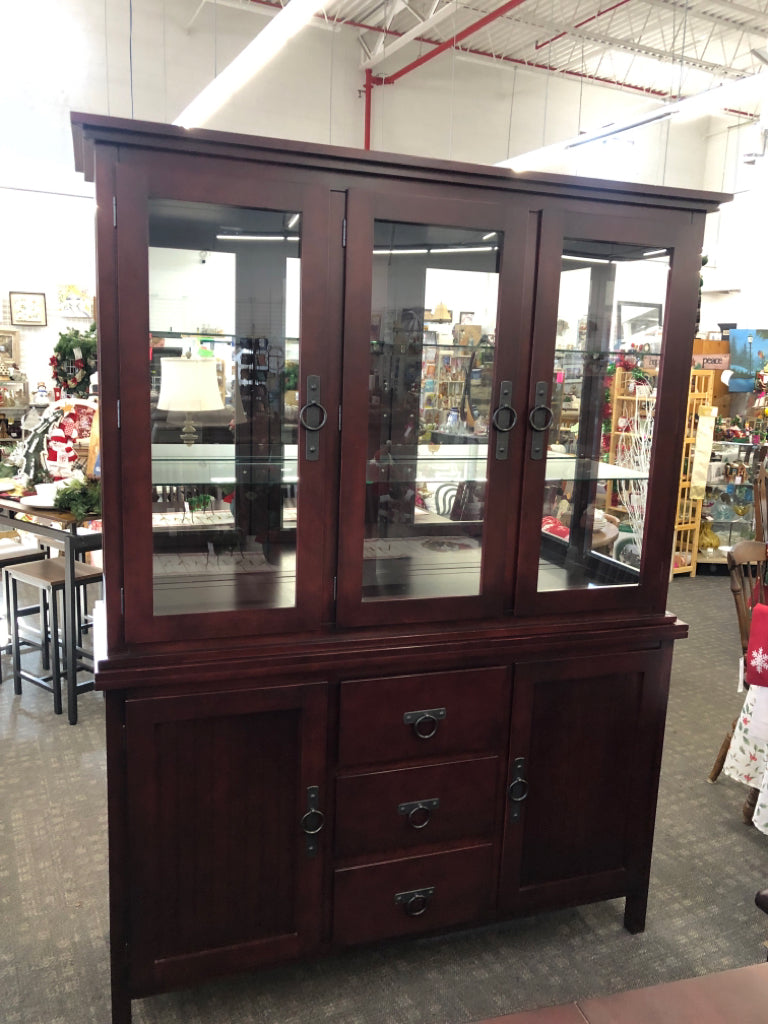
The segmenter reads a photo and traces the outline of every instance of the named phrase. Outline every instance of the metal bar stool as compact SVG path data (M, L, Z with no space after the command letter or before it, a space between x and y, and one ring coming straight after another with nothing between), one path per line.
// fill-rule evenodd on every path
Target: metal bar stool
M5 571L10 583L10 614L12 626L12 641L14 692L21 695L23 679L53 694L55 714L62 714L62 698L61 677L66 670L59 648L66 649L65 638L61 636L58 597L65 589L65 563L63 558L46 559L10 567ZM79 595L83 587L103 581L103 570L76 561L74 584ZM21 645L40 651L44 670L47 656L50 674L37 675L21 667ZM78 618L73 648L76 660L75 671L92 667L92 656L81 645L81 624ZM35 588L40 592L40 604L20 608L18 590L19 582ZM38 612L42 612L43 628L35 632L21 632L21 620ZM94 681L76 684L76 694L93 689ZM45 627L50 616L50 630Z
M3 615L8 625L9 639L7 643L0 645L0 654L12 654L12 643L10 637L11 630L10 623L10 582L4 571L12 566L41 560L48 557L49 549L41 544L34 545L29 544L25 545L17 541L5 546L4 540L0 545L0 571L3 575L3 590L4 598ZM48 668L48 655L46 651L43 667ZM0 660L0 683L3 682L2 664Z

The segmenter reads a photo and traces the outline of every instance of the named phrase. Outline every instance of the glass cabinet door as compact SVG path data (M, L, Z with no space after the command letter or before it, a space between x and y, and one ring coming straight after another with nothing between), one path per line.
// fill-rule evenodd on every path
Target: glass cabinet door
M462 210L454 223L421 204L417 216L408 220L401 201L394 216L374 213L361 232L359 259L369 268L371 286L359 289L369 300L355 312L367 333L362 338L348 311L344 366L354 366L345 379L344 413L347 424L352 401L363 435L346 436L342 456L342 531L340 539L341 618L379 622L383 616L437 618L448 601L488 608L498 564L489 558L489 499L498 425L503 439L513 422L512 395L500 369L520 354L511 316L501 345L502 266L509 241L504 219L494 207L473 216ZM350 238L359 226L350 213ZM524 242L518 234L512 247Z
M660 423L661 373L675 334L668 330L666 310L673 274L675 245L662 225L656 233L647 224L634 235L626 229L611 241L564 231L551 281L540 284L540 305L546 301L547 313L539 318L531 386L530 439L527 445L526 484L532 514L526 543L520 546L530 562L521 586L535 592L539 607L579 609L580 594L611 590L605 599L615 606L638 601L637 592L653 564L669 556L654 549L651 468L661 468L676 497L680 465L675 460L677 433ZM554 285L556 302L543 294Z
M262 184L247 203L192 200L149 193L144 202L149 249L143 253L145 295L136 297L147 314L147 333L133 334L124 316L121 343L132 373L144 376L143 429L134 435L147 437L149 481L129 538L151 581L150 595L129 592L126 597L126 629L145 638L189 630L221 633L250 616L256 631L320 617L321 607L308 607L319 573L319 547L300 545L305 510L319 504L323 461L336 456L326 443L328 375L320 372L333 362L333 345L322 360L319 334L327 320L323 306L305 301L307 231L313 215L301 190L271 194ZM137 453L135 460L137 484L148 469ZM313 494L303 502L306 481ZM307 576L307 587L300 586L300 572ZM318 243L315 271L321 261Z

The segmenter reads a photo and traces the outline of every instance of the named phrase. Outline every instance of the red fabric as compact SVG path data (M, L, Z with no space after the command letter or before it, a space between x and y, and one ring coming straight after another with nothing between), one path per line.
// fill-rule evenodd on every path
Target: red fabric
M569 529L557 519L548 515L542 519L541 529L543 531L565 539L569 537Z
M752 614L748 647L745 662L745 682L750 686L768 686L768 605L762 604L756 604L753 609Z

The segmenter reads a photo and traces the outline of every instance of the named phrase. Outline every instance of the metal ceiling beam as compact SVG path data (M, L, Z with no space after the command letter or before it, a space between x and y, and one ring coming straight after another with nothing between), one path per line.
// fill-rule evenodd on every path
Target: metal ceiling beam
M526 2L526 0L508 0L505 4L480 19L436 46L431 50L397 71L385 76L373 84L391 84L430 61L444 52L457 46L457 44Z
M668 10L676 10L690 18L706 21L737 32L742 31L768 36L768 19L761 22L757 21L750 21L746 22L733 16L734 11L740 9L743 14L746 10L735 4L727 3L724 8L730 13L726 14L718 14L694 5L690 5L683 0L640 0L646 4ZM753 10L749 12L752 17L759 15L759 11ZM714 6L718 5L712 0Z
M562 31L558 34L544 42L535 44L535 49L538 50L568 35L572 34L578 29L600 17L613 12L618 8L623 6L632 0L617 0L617 2L607 8L600 10L572 26Z
M424 41L419 39L423 34L438 25L447 18L454 15L458 6L455 2L446 4L430 17L400 36L387 46L377 50L372 57L361 62L361 69L371 68L390 57L412 41Z
M626 37L614 36L608 34L585 31L575 28L557 33L558 26L551 22L537 20L523 19L525 24L544 31L556 33L552 41L561 39L565 36L575 38L604 47L648 57L666 63L682 64L723 77L741 78L745 72L741 69L734 69L726 65L708 61L688 55L683 55L664 49L644 45ZM546 46L548 43L536 44L536 49Z

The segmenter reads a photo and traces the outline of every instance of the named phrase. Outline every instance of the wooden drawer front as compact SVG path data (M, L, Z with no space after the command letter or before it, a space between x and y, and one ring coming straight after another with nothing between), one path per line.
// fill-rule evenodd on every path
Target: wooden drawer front
M492 838L499 780L499 757L492 756L476 759L414 768L368 773L338 779L336 791L336 856L345 857L406 849L425 844L461 839L488 839Z
M487 919L494 902L493 867L493 847L489 844L456 851L381 863L363 867L335 871L334 917L334 942L345 945L406 934L415 934L459 924Z
M508 671L504 666L408 676L348 681L341 685L339 756L341 765L350 765L442 756L464 753L483 753L504 749L506 742L509 699ZM411 723L404 720L406 714L412 718Z

